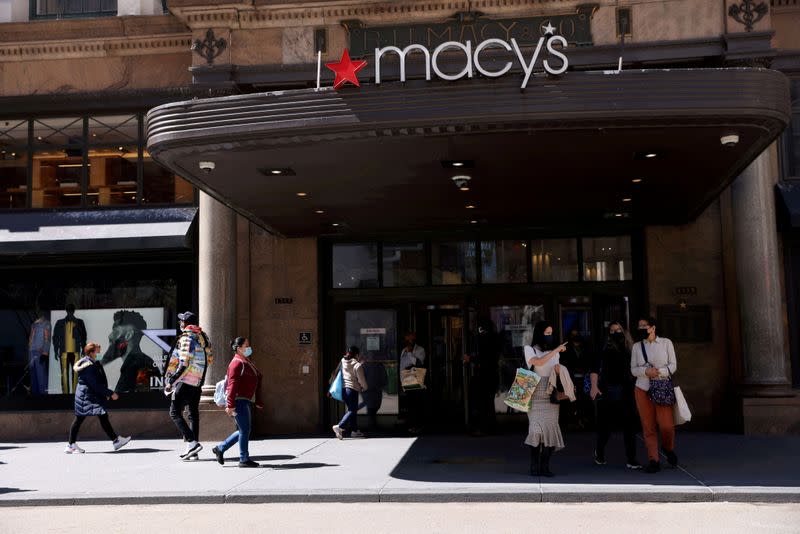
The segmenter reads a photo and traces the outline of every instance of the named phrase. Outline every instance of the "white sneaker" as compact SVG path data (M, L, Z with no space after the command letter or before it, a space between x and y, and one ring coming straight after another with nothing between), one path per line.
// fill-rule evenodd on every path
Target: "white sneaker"
M203 447L197 440L192 442L188 442L186 448L185 452L180 455L181 459L186 459L192 456L197 456L197 453L203 449Z
M359 431L353 431L351 434L351 438L364 438L365 436L363 432Z
M131 440L130 436L126 437L118 436L118 438L114 441L113 442L113 447L115 451L116 451L128 444Z
M333 425L332 429L338 439L341 440L343 439L343 434L341 428L337 425Z
M67 454L80 454L85 453L85 450L84 450L75 444L68 444L65 448L64 452Z

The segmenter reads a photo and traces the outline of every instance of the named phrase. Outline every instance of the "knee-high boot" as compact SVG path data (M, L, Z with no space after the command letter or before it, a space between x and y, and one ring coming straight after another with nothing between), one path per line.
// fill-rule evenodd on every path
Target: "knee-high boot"
M555 447L543 447L541 458L540 469L539 471L541 476L549 477L553 477L554 475L550 470L550 460Z
M540 470L540 454L541 446L531 446L530 475L533 476L539 476Z

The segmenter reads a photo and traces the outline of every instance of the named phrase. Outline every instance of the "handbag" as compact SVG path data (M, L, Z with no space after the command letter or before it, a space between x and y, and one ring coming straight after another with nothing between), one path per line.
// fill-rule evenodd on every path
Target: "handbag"
M504 402L509 407L522 412L528 412L532 404L534 391L540 380L539 375L533 371L519 367L516 372L515 379L506 395Z
M424 383L427 370L421 367L413 367L409 369L405 369L401 371L401 385L404 391L423 389L426 387Z
M344 388L343 383L343 374L340 368L335 378L331 384L328 391L331 397L343 403L343 392Z
M650 387L647 393L649 398L654 404L664 406L674 406L676 401L675 392L675 388L672 379L671 372L668 378L658 379L650 379ZM649 363L644 343L642 340L641 346L644 359L647 364Z
M680 387L676 386L674 389L675 397L676 401L673 407L673 417L675 425L680 425L692 420L691 419L692 415L687 402Z

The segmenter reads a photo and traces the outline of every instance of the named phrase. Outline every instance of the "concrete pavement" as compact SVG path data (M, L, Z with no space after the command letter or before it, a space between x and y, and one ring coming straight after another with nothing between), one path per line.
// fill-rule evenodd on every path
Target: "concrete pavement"
M219 466L209 452L214 443L206 443L199 462L182 462L177 459L183 444L177 440L136 440L120 451L112 453L109 441L82 442L86 455L64 455L64 443L0 443L0 505L142 504L179 502L210 503L330 502L593 502L614 501L659 502L739 501L748 502L800 502L800 437L752 438L735 435L678 433L679 469L666 468L654 475L625 469L620 436L614 436L607 452L608 465L596 466L592 459L593 433L566 435L567 448L555 454L552 467L556 478L533 478L527 475L528 449L522 445L523 436L507 435L477 438L451 435L410 438L396 437L338 440L329 437L255 440L251 444L251 456L264 465L256 470L236 467L237 447L229 451L227 465ZM644 460L644 446L640 443L640 460Z

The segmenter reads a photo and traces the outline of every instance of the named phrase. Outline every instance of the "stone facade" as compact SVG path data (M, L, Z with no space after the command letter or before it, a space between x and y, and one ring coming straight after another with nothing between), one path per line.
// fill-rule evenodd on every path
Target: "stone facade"
M369 25L441 21L459 11L477 10L491 17L533 16L570 13L586 1L493 0L457 1L406 0L390 2L320 1L225 3L208 0L170 0L170 14L158 15L160 3L120 0L120 17L0 23L0 97L128 91L180 87L192 84L192 70L211 65L207 59L189 49L193 42L204 39L209 29L227 44L213 60L213 67L263 67L278 71L315 63L314 31L327 30L327 49L322 60L337 59L348 38L341 20L358 19ZM257 433L303 433L316 431L321 420L322 351L320 345L320 279L317 239L287 239L271 234L241 216L231 217L223 236L216 227L209 230L213 242L226 241L233 256L227 264L235 276L225 284L230 321L211 325L219 356L213 378L220 378L227 360L227 337L249 334L255 349L255 359L265 376L265 411L254 414ZM659 305L677 305L675 286L694 286L698 291L687 304L711 306L713 342L677 345L680 379L695 412L694 428L741 429L754 433L798 432L797 424L787 424L798 411L797 400L746 398L739 414L729 410L747 373L742 364L741 319L738 307L734 232L731 228L731 199L728 191L692 223L681 226L656 226L645 229L649 307L654 315ZM592 17L592 38L595 46L619 47L615 21L618 7L631 8L632 31L625 41L628 46L678 42L718 43L724 34L765 33L777 51L800 51L800 3L780 2L748 29L727 13L736 0L677 0L620 2L599 0ZM20 21L20 1L0 0L0 20ZM220 267L216 264L201 266L201 315L206 291L219 287L208 280L220 274L203 271ZM157 435L153 421L162 424L164 418L146 419L140 435ZM226 420L217 418L210 432L215 438L226 431ZM310 345L298 345L298 333L311 332L313 341ZM121 426L137 424L136 418L119 417ZM779 411L782 423L763 422ZM25 417L14 415L21 429ZM767 179L778 180L775 168Z

